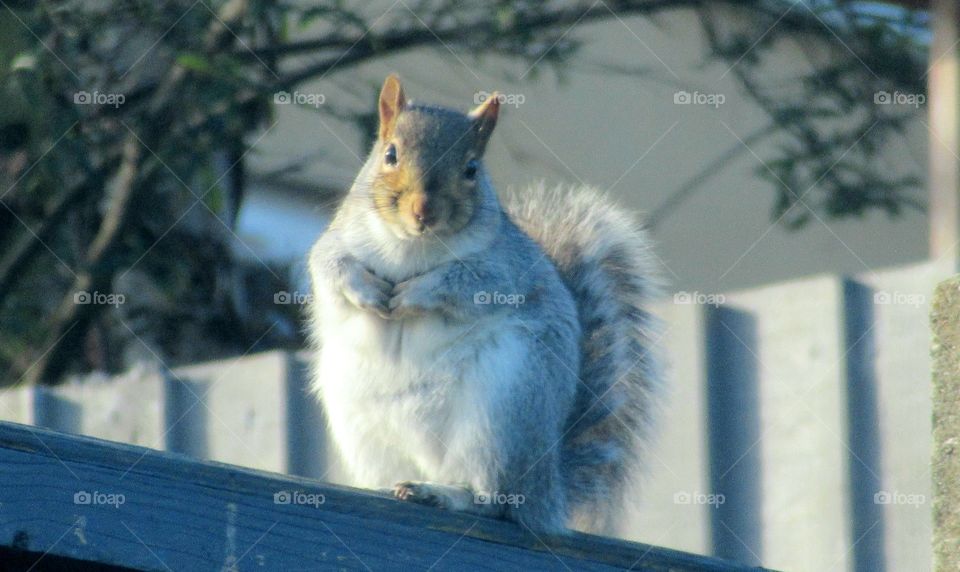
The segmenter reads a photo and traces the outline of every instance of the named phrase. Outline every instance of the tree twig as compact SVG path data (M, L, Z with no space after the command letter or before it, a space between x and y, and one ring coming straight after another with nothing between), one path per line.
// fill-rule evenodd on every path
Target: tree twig
M336 67L345 67L383 53L399 51L440 42L455 44L461 44L471 39L480 39L496 42L499 37L509 42L520 30L527 33L566 26L580 25L616 16L649 15L660 11L701 6L705 0L629 0L618 2L580 4L558 9L553 12L519 16L507 29L493 29L487 21L462 23L444 28L407 29L400 32L392 32L379 36L369 33L352 38L341 37L290 43L272 48L276 52L287 56L311 49L341 47L348 51L286 74L277 83L278 88L289 89L315 76L326 73Z
M113 200L95 236L71 289L61 301L56 310L43 348L44 352L24 376L26 383L57 383L71 363L71 358L80 346L88 325L102 310L102 304L78 304L74 296L79 292L92 292L109 289L115 270L114 258L122 239L124 229L137 202L138 190L156 167L157 161L143 161L143 147L153 147L163 132L167 117L176 102L178 89L188 76L188 69L175 63L150 100L144 123L148 128L138 137L132 133L127 136L123 148L123 159L114 181ZM220 49L234 38L229 25L238 21L246 11L247 0L232 0L221 8L220 15L210 24L204 43L208 51Z

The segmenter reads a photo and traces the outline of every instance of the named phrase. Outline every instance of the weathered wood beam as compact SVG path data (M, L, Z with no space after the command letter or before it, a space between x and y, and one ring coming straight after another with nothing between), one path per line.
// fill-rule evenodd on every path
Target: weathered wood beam
M535 569L698 571L731 571L752 569L725 561L639 544L580 534L562 538L541 538L509 523L403 503L378 494L222 464L195 461L168 453L9 423L0 423L0 554L38 555L76 560L76 569L83 569L83 562L145 570L193 570L450 569L462 570Z

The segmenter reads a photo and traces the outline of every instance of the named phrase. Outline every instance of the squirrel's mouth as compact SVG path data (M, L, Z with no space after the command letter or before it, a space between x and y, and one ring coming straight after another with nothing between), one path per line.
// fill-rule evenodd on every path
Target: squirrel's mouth
M429 226L408 216L401 212L395 211L386 216L381 213L381 220L397 239L413 241L423 239L431 236L438 231L438 225Z
M431 224L427 224L422 221L416 220L409 220L402 223L402 230L408 239L420 239L426 237L430 237L443 232L443 225L439 223L435 222Z

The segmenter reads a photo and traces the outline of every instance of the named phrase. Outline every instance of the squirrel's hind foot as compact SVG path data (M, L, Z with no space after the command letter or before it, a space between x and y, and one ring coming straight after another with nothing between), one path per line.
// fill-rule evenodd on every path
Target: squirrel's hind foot
M469 488L462 486L445 485L436 483L409 481L401 481L394 486L393 494L398 500L442 508L447 510L466 511L470 510L474 504L474 494Z

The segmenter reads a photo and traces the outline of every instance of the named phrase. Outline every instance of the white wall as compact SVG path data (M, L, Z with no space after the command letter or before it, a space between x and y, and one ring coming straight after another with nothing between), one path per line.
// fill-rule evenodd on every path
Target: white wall
M523 105L505 110L488 152L489 165L501 190L535 182L590 184L610 191L625 205L643 211L653 210L705 167L731 149L743 149L740 140L768 124L760 109L740 93L725 62L703 66L705 50L698 25L690 13L675 13L659 18L656 27L640 17L574 27L569 35L585 40L586 48L560 83L543 64L532 69L490 56L477 63L471 58L454 56L443 48L401 53L378 63L334 74L299 89L304 93L324 93L326 105L342 109L373 111L377 87L389 71L398 71L413 99L469 108L476 92L496 90L525 97ZM775 189L756 175L777 141L773 138L753 145L720 170L695 195L657 229L658 250L667 267L666 274L676 288L714 292L823 272L857 273L877 267L923 260L926 252L926 217L912 212L892 221L879 214L844 222L814 220L804 231L794 232L770 224ZM290 173L289 179L306 186L347 187L358 169L365 150L354 128L308 109L277 105L278 124L260 141L252 157L255 170L272 171L299 159L315 157L306 169ZM926 178L926 147L921 108L908 134L880 163L880 168ZM801 65L797 46L784 44L771 56L770 77L788 80ZM724 95L725 103L718 108L673 104L677 89ZM650 69L645 78L625 77L601 72L592 61ZM504 74L525 78L521 81L504 81ZM815 203L817 189L804 199Z

